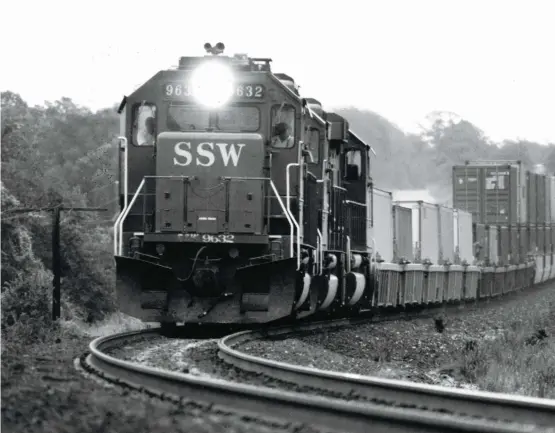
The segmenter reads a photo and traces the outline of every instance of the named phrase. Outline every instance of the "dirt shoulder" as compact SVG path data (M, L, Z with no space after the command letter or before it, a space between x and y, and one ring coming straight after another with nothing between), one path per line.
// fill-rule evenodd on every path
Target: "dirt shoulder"
M456 387L504 392L551 398L555 397L555 284L526 292L517 293L506 299L493 300L483 305L451 311L432 319L403 320L378 324L358 325L291 338L251 342L240 347L245 352L271 359L324 369Z
M192 402L181 405L127 391L119 387L109 386L82 375L74 366L74 359L86 352L92 338L88 336L77 336L63 331L60 335L53 335L44 342L30 345L23 345L4 339L2 351L2 431L27 433L40 432L96 432L103 431L128 433L184 432L286 432L293 431L314 432L308 427L300 427L286 420L279 426L255 422L210 406Z

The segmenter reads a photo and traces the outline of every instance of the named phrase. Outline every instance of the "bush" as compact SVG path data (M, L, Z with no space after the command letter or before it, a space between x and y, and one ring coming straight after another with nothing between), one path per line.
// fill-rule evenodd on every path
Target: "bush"
M52 273L40 267L36 267L21 273L12 280L5 283L2 289L1 300L1 307L2 313L1 324L3 340L16 340L22 344L32 343L38 340L42 340L46 331L51 327L52 283Z
M467 380L477 385L482 389L494 392L514 393L545 398L555 398L555 342L552 334L555 330L555 315L552 307L543 311L539 311L536 317L526 322L514 322L504 332L494 339L468 344L463 350L461 356L463 362L462 373Z

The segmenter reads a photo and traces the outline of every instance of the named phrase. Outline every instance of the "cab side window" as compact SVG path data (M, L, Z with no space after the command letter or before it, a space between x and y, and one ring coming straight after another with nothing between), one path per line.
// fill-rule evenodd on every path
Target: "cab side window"
M295 135L295 108L289 105L283 104L272 107L271 118L272 118L271 129L271 146L277 148L293 148L295 141L294 139Z
M362 155L360 150L350 150L346 152L344 162L345 160L344 173L344 179L349 182L354 182L360 180L362 175Z
M309 160L309 162L316 164L320 161L320 131L315 128L309 127L305 133L305 141L307 150L310 151L313 160Z
M135 106L132 116L132 141L135 146L154 146L156 137L156 106L151 103L143 103Z

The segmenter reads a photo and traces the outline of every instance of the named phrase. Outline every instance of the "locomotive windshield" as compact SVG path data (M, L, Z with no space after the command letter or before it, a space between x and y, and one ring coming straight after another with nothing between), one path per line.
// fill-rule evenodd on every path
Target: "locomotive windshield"
M248 106L232 106L216 110L212 110L203 107L188 105L170 105L167 118L167 126L170 131L200 131L209 129L213 129L217 131L234 132L253 132L258 130L260 126L260 113L258 107Z

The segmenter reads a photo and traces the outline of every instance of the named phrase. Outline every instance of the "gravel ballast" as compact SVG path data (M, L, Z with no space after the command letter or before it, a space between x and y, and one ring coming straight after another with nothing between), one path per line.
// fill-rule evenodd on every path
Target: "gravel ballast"
M542 327L550 341L555 333L555 284L524 292L517 293L506 299L496 299L477 306L451 310L435 318L400 320L382 323L368 323L321 331L315 331L301 335L260 340L248 342L236 348L249 354L288 363L328 370L397 379L471 389L484 389L469 382L469 376L465 371L464 358L477 346L485 347L500 337L506 338L507 331L518 330L529 333L532 339L537 327ZM486 389L511 392L511 386L496 386L492 384ZM534 320L550 316L548 323L535 324ZM534 395L522 389L515 389L518 393Z

